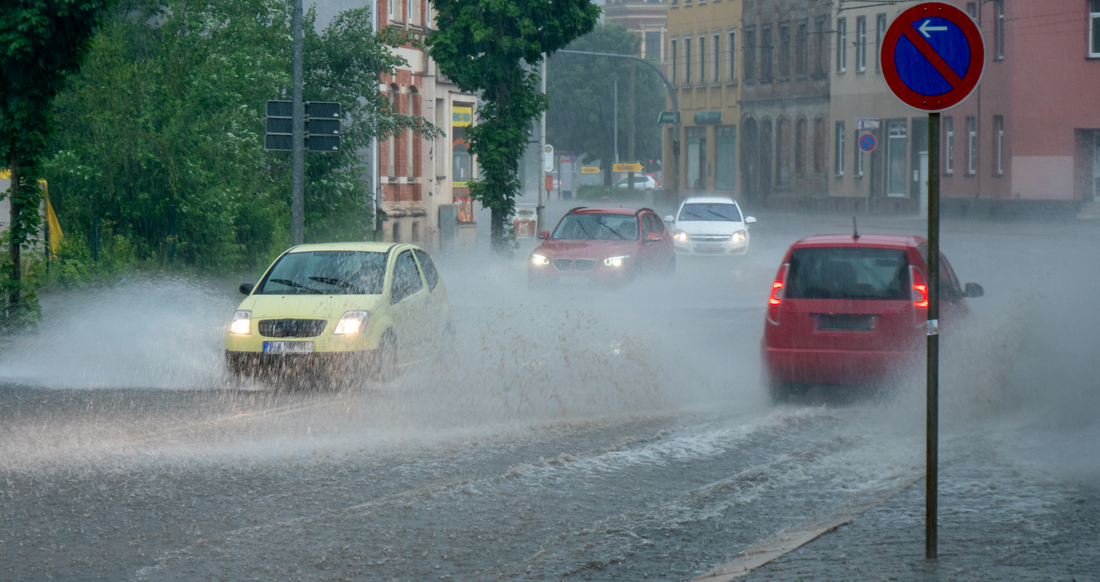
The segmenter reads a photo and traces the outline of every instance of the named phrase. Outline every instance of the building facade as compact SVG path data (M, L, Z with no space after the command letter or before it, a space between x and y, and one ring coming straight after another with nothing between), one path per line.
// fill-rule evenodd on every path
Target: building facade
M441 206L454 205L456 212L442 216L456 242L472 243L476 234L476 204L470 199L467 182L476 176L476 162L469 154L464 132L474 121L476 98L461 91L440 73L425 48L404 47L390 48L408 62L407 66L381 78L380 90L385 93L398 113L421 116L445 133L435 140L426 139L408 129L378 144L378 191L380 208L386 215L385 240L419 244L436 249L440 242ZM378 11L380 27L397 25L426 36L433 20L428 0L379 0ZM457 228L450 229L450 221L457 221Z
M678 187L682 196L697 192L716 192L739 198L742 191L739 180L739 141L738 124L741 119L742 63L738 57L743 42L741 28L742 0L671 0L668 6L668 31L664 63L666 75L675 86L680 117ZM669 161L675 160L673 124L664 128L663 159ZM664 177L667 183L674 176L666 169ZM671 112L672 103L670 98L666 105Z

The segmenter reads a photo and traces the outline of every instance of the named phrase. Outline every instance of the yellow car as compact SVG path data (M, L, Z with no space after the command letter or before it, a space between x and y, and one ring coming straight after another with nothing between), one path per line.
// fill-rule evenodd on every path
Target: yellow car
M239 290L247 296L236 310L224 340L226 363L232 374L242 376L266 373L276 376L303 371L330 373L367 371L382 379L391 378L402 364L437 356L449 349L453 331L446 289L429 254L415 245L388 243L333 243L301 245L287 250L268 269L257 284L242 283Z

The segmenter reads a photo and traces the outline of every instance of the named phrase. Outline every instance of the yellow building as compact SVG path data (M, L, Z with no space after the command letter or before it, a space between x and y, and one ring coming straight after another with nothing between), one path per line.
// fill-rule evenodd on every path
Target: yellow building
M740 117L739 55L742 0L669 0L665 57L665 73L676 87L678 106L681 114L679 168L676 173L682 198L696 192L714 192L739 198L737 123ZM675 159L672 142L674 125L668 124L663 131L663 159L669 162ZM674 176L667 165L663 177L670 186ZM668 99L668 110L672 110L672 100Z

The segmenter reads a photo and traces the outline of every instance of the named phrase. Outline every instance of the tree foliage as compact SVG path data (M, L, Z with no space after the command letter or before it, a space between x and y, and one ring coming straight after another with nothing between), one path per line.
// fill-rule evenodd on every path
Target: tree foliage
M0 157L11 170L9 239L10 261L3 284L9 307L18 307L21 290L21 251L36 235L40 220L38 209L41 200L37 185L43 159L46 155L52 120L51 101L64 85L66 75L78 69L90 47L90 41L101 21L103 11L114 0L8 0L0 11Z
M514 199L520 187L518 176L519 161L528 146L531 120L547 108L547 99L537 91L539 76L536 68L546 54L552 53L593 28L601 10L588 0L431 0L436 14L436 28L428 37L431 54L441 72L465 91L482 93L477 122L468 132L471 153L477 157L480 177L470 182L471 196L492 211L491 231L494 249L500 250L504 247L503 220L514 208Z
M117 247L120 236L137 260L158 264L175 263L209 269L237 269L262 263L289 244L290 153L264 151L266 100L288 99L291 85L291 32L292 0L125 0L104 25L82 70L55 102L59 121L47 175L65 235L87 242L92 260ZM371 195L365 183L360 155L373 136L381 139L407 126L434 136L433 129L420 118L395 114L388 100L378 90L379 75L405 63L384 45L408 41L400 31L371 32L369 9L361 8L343 12L318 34L312 9L303 16L305 100L341 102L344 114L341 152L306 155L306 241L362 239L371 227Z
M609 185L611 178L611 165L614 160L615 82L618 78L618 134L620 159L624 161L639 161L654 169L649 161L661 158L661 136L656 121L660 112L665 109L666 87L656 73L642 63L637 63L628 59L559 53L547 62L547 90L550 100L547 116L547 140L561 149L585 153L583 161L600 160L605 180ZM598 25L593 31L569 44L567 50L635 55L639 45L638 37L621 25ZM629 115L629 79L631 66L635 66L635 160L627 160Z

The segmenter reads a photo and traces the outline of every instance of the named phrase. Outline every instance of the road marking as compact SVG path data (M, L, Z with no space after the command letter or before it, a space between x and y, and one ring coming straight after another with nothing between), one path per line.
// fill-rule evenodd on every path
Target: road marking
M903 477L899 484L880 492L869 499L857 504L845 506L835 511L832 515L796 526L780 532L748 548L739 554L736 559L695 578L690 582L726 582L736 579L793 551L823 535L849 522L859 515L893 497L923 477L924 472Z

